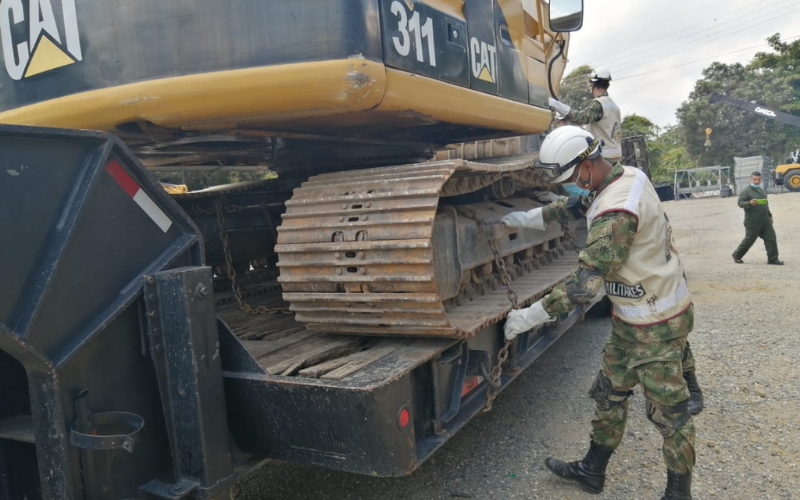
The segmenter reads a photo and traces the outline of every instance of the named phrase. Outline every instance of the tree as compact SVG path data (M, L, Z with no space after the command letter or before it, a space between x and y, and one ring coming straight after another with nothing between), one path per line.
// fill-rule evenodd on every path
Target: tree
M788 44L780 40L780 34L775 34L767 39L768 43L777 52L765 53L761 52L756 54L750 65L757 74L768 75L776 82L777 91L784 101L781 110L793 114L800 114L800 39Z
M636 135L644 135L647 140L652 142L656 137L656 126L652 121L647 118L634 113L624 117L621 125L623 138Z
M800 39L790 43L781 42L780 35L776 33L767 40L774 52L757 54L748 65L713 63L703 71L703 77L696 82L695 89L677 111L677 115L686 151L700 166L713 165L732 165L734 156L751 156L766 155L781 159L796 144L800 145L800 129L734 107L726 103L710 103L707 98L715 92L739 99L755 102L800 116ZM706 143L706 128L713 128L710 144Z
M684 133L680 126L672 126L666 128L664 132L657 138L647 144L650 163L650 171L653 182L673 181L675 170L691 168L695 166L694 162L684 146L683 135Z
M593 97L589 87L589 83L593 68L587 65L581 65L570 72L567 76L563 78L559 90L559 100L567 104L574 109L582 109L589 105Z

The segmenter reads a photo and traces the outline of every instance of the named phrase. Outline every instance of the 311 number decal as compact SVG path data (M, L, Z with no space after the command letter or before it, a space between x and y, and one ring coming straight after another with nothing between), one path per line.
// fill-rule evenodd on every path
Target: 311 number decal
M416 49L416 60L421 63L425 62L424 46L427 46L428 59L427 62L431 67L436 67L436 55L433 26L433 21L430 17L422 17L418 11L414 11L409 20L409 12L404 4L400 1L392 2L390 10L397 17L399 36L394 36L392 39L395 50L403 57L409 56L411 52L412 33L414 37L414 45Z

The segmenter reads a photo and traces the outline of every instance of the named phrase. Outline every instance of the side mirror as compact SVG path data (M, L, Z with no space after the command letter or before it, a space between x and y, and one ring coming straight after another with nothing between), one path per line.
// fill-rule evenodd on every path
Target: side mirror
M550 0L550 29L554 32L571 32L579 30L582 26L583 20L583 0Z

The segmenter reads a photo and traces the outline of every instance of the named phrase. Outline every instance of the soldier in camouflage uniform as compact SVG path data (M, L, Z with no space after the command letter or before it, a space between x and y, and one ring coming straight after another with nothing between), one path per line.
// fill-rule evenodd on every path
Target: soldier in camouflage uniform
M561 184L570 195L541 208L507 215L502 221L508 226L544 229L548 222L587 218L590 224L587 242L580 254L578 271L532 307L510 312L504 328L507 339L548 322L580 305L593 302L606 292L614 305L611 334L605 346L601 367L589 394L596 402L589 451L583 460L568 463L551 457L544 462L550 470L561 477L575 481L588 491L599 493L603 489L607 462L622 440L628 413L628 398L634 386L641 383L647 403L647 416L663 435L662 449L668 472L668 481L663 500L691 500L691 476L695 460L695 429L689 407L689 391L683 377L683 358L694 317L693 308L678 255L671 236L671 227L652 186L642 171L617 164L612 166L600 153L600 143L587 132L573 125L555 129L542 144L538 166L543 179Z
M586 108L581 110L575 110L568 105L552 98L549 101L550 106L563 116L563 120L569 123L581 124L594 137L603 142L604 158L613 163L620 160L622 155L621 145L622 123L621 110L608 94L611 80L610 72L603 68L599 68L592 73L590 80L591 91L594 98Z

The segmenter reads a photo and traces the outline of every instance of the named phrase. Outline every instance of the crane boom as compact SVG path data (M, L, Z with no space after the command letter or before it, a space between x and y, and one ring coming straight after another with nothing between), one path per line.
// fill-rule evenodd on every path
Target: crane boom
M799 117L773 109L761 104L741 100L729 97L718 93L713 93L708 100L711 102L726 102L746 111L754 113L767 118L798 127L800 127L800 117Z

